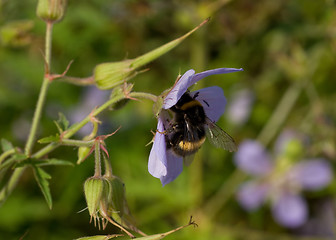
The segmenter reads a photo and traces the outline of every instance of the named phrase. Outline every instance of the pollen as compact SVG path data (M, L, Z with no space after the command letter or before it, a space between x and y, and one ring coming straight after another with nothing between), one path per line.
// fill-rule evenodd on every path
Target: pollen
M188 152L192 152L198 150L204 142L205 141L205 137L202 138L198 140L200 141L191 142L189 141L180 141L178 145L181 150Z

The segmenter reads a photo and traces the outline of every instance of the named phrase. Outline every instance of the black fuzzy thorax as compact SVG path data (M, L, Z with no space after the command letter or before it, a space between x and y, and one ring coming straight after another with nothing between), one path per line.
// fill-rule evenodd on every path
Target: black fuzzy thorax
M166 140L168 149L172 149L177 155L181 156L185 156L190 155L196 152L204 141L205 135L205 131L206 117L203 106L187 92L188 93L183 94L177 103L169 109L174 113L174 118L173 123L170 130L171 134L167 135Z

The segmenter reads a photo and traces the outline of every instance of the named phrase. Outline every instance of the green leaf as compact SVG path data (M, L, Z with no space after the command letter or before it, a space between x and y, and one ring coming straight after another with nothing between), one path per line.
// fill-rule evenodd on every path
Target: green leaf
M38 143L43 144L54 142L58 142L60 141L60 137L57 133L57 135L54 135L43 138L39 140L38 139Z
M55 122L56 125L60 133L61 133L66 130L68 129L69 125L69 121L68 121L63 113L59 112L59 119L56 121Z
M11 158L7 159L4 163L0 164L0 171L4 170L5 171L12 165L15 163L15 160L13 156Z
M17 153L13 154L13 156L14 160L20 162L18 161L22 161L28 159L28 157L24 154L20 153Z
M48 205L51 210L52 206L52 199L50 191L48 179L51 179L51 176L41 168L35 165L32 165L34 172L35 178L43 194Z
M26 165L31 165L33 163L31 158L24 158L26 159L22 159L20 160L14 159L16 162L14 166L14 168L17 168L22 167Z
M1 145L3 152L5 152L14 148L12 144L12 143L5 139L1 139Z
M112 235L100 235L92 236L84 237L76 239L77 240L108 240L116 237L123 236L123 235L118 234L114 234Z
M71 162L64 160L53 158L51 159L37 160L35 164L35 165L39 167L44 166L49 166L53 165L58 166L73 166L75 165Z

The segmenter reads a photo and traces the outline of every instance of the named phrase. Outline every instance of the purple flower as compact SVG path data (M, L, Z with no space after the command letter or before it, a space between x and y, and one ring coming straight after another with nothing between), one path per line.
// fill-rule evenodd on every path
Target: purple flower
M255 179L244 183L240 188L237 194L237 198L240 204L248 211L253 211L262 205L266 200L270 200L272 207L272 211L275 221L286 227L293 228L300 226L306 222L308 215L307 203L304 198L299 195L302 190L318 190L328 185L332 179L332 174L331 167L327 161L323 159L307 159L294 163L286 157L278 158L273 163L269 154L263 146L256 141L248 140L243 142L235 156L235 162L240 169L254 176Z
M254 96L253 92L247 89L243 89L235 93L230 101L231 103L228 107L228 117L232 123L233 123L237 125L243 125L248 119L250 115L252 105L253 105L254 100Z
M188 70L174 85L164 98L162 108L158 120L157 131L149 157L148 168L150 174L157 178L160 178L162 184L164 185L174 180L183 170L183 158L174 154L172 151L167 151L165 136L162 132L169 127L170 116L167 111L163 111L175 105L185 92L194 84L205 77L216 74L221 74L242 71L242 69L226 68L216 69L210 70L195 74L194 70ZM226 103L225 97L221 88L215 86L206 88L197 91L197 100L201 103L206 115L211 121L216 122L224 112ZM191 92L193 97L196 92Z

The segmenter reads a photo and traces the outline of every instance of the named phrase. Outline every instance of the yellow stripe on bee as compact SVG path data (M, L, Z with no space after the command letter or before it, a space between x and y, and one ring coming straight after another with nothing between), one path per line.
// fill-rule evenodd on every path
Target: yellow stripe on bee
M192 101L186 103L181 106L181 110L185 110L192 107L197 106L202 106L201 103L196 100L192 100Z
M180 149L184 150L185 151L193 151L199 149L204 142L205 141L205 137L200 139L198 140L200 141L194 142L182 141L178 144Z

